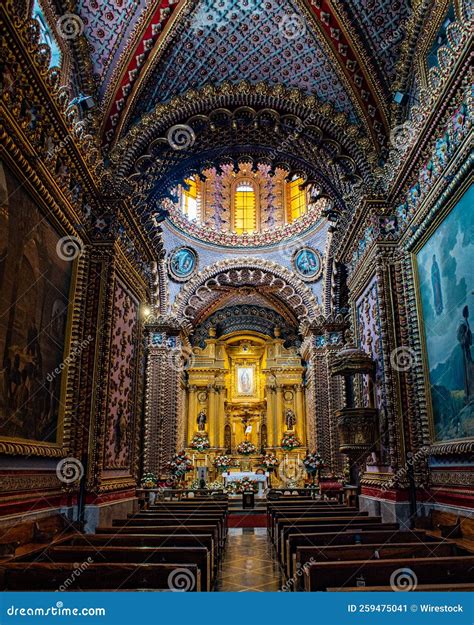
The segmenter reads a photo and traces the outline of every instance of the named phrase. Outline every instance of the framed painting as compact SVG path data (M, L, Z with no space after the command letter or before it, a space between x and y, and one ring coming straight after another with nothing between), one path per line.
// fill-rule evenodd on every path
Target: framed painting
M255 396L255 367L247 365L243 366L239 365L236 368L236 387L238 396L251 397Z
M435 441L447 441L474 437L474 374L472 325L474 317L474 210L474 190L472 185L455 203L447 215L429 234L415 253L419 315L425 347L425 356L429 378L429 397L431 405Z
M75 274L75 260L80 253L71 253L69 246L70 237L65 237L47 220L25 188L9 171L5 169L5 179L8 196L0 211L0 347L1 359L0 382L0 448L7 453L56 454L50 450L56 446L59 455L62 440L65 374L69 360L65 351L69 334L69 314Z

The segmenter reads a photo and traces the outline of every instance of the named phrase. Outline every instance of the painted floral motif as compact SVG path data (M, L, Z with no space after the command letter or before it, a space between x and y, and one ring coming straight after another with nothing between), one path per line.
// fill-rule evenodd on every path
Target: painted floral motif
M108 419L108 433L106 437L105 460L105 468L126 468L130 466L133 435L135 391L135 386L137 367L136 347L139 341L138 302L121 281L116 281L113 310L111 354L110 353L111 373L109 381Z
M365 351L372 356L376 364L375 385L376 404L379 409L383 404L383 359L380 316L380 304L379 300L377 279L374 277L370 284L358 300L356 304L357 330L359 341L359 346ZM364 406L368 406L369 401L368 388L368 377L364 376L363 390L362 388Z

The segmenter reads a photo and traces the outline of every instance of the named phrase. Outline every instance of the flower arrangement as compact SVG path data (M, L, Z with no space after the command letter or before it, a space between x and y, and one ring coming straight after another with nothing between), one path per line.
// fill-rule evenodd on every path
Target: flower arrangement
M284 450L289 451L293 449L301 446L301 443L295 435L293 434L286 433L283 437L282 441L281 442L281 446Z
M236 450L239 454L244 455L250 455L256 453L257 450L256 446L252 443L248 441L243 441L237 446Z
M232 459L230 456L226 455L218 455L214 460L213 464L214 464L215 468L222 472L226 471L226 470L232 466Z
M214 491L220 491L224 490L224 485L220 482L217 480L213 482L212 482L208 485L208 489Z
M268 471L272 471L276 469L276 468L279 464L279 462L276 456L272 453L267 453L267 454L263 456L260 460L260 466L266 470Z
M195 434L190 444L190 448L197 450L198 452L202 452L210 447L209 439L207 434Z
M144 488L153 488L157 486L157 479L153 472L148 472L144 474L143 475L141 481L141 486Z
M167 463L166 467L170 474L176 478L182 477L188 472L193 470L192 460L186 454L184 450L172 456L171 461Z
M228 483L224 491L231 494L238 494L251 491L256 493L258 490L258 482L247 477L245 477L240 480L236 480Z
M221 491L224 489L224 485L220 482L218 481L213 481L215 482L206 483L205 488L205 489L215 491ZM201 482L199 479L195 479L191 484L191 489L193 490L197 490L202 489Z
M303 460L303 464L307 473L311 475L317 474L318 470L322 468L324 464L323 460L320 454L316 451L312 452L308 452Z

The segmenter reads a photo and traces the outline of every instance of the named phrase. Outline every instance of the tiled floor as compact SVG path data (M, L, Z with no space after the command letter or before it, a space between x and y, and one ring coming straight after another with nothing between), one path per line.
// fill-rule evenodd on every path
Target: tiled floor
M230 528L227 540L227 544L221 570L214 590L224 592L275 592L282 588L282 580L279 566L274 557L272 547L268 540L266 528Z

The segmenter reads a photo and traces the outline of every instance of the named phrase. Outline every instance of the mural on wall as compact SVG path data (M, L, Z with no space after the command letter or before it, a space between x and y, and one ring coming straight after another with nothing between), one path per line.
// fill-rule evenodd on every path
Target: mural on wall
M385 458L385 452L388 447L388 431L383 382L384 384L384 363L382 345L382 335L380 317L380 305L377 279L375 275L356 302L356 323L359 346L372 357L375 362L375 403L380 412L380 437L382 458ZM369 403L368 376L363 376L363 384L362 393L363 405L367 407Z
M417 262L421 304L424 326L435 434L437 440L442 441L474 436L474 374L472 328L474 317L474 219L472 208L474 201L474 191L472 187L464 195L417 254Z
M48 222L16 178L7 171L2 170L2 186L8 193L2 193L2 205L0 209L0 350L2 366L0 372L0 436L32 441L58 443L61 386L69 299L73 264L73 259L67 257L63 246L64 240Z
M111 350L110 357L111 367L109 387L109 397L107 413L108 417L108 428L106 434L105 460L104 465L106 469L128 469L131 462L135 405L135 394L137 367L137 346L139 342L139 303L123 284L117 279L115 288L113 311Z

